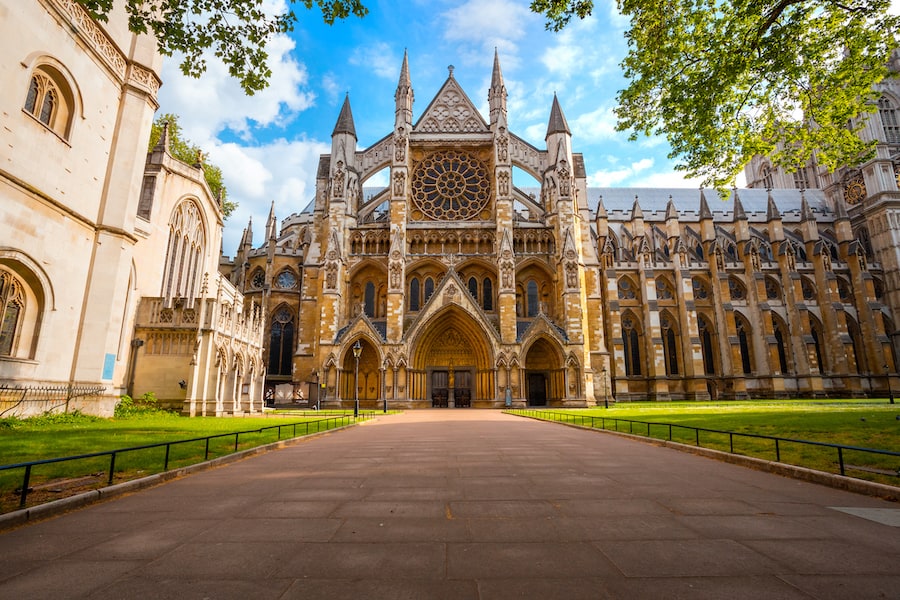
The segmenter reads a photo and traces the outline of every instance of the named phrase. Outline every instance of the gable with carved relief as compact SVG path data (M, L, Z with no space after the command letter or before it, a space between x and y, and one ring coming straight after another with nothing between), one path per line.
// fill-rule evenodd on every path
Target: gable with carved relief
M489 131L487 125L471 101L452 76L446 82L415 126L414 131L428 133L484 133Z

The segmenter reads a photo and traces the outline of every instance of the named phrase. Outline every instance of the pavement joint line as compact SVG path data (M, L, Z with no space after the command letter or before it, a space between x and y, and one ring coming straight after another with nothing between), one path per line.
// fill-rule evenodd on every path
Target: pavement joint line
M178 478L219 467L260 454L281 449L359 425L361 423L352 423L347 425L275 442L229 454L191 465L119 483L15 511L0 514L0 532L48 519L94 504L116 498L131 493L157 486Z
M675 442L626 433L558 421L551 421L525 415L514 415L550 424L560 425L617 436L652 445L669 448L753 469L855 493L879 498L900 503L900 487L883 484L773 461Z

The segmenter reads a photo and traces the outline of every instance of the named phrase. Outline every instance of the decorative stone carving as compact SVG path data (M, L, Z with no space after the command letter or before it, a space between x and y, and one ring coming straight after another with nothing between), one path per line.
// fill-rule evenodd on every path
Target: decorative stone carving
M405 181L406 177L405 172L401 171L395 171L393 175L393 194L396 196L405 196Z

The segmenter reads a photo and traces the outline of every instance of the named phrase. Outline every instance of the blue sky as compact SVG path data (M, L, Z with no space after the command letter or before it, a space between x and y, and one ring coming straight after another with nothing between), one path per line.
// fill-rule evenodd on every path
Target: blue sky
M510 130L542 149L554 91L572 130L574 151L584 153L589 186L698 187L699 181L685 180L667 157L670 148L661 137L628 142L627 134L615 132L613 110L616 92L625 86L619 65L626 52L625 21L609 0L596 1L593 17L573 22L561 34L545 31L543 18L528 11L529 0L364 0L370 11L368 17L325 25L316 11L297 10L300 21L292 35L274 40L269 49L273 78L269 89L247 98L221 65L210 59L208 73L198 81L181 76L176 59L164 62L160 112L177 113L186 136L205 150L210 160L222 168L230 197L240 205L225 224L224 253L233 257L242 231L252 215L255 247L263 242L264 224L273 200L278 220L303 209L313 196L318 155L330 152L330 137L345 94L349 92L360 149L377 141L393 130L394 95L404 50L408 50L411 76L415 96L414 120L421 115L448 75L447 65L454 65L454 75L485 118L494 51L497 47L507 89ZM265 0L275 8L284 0Z

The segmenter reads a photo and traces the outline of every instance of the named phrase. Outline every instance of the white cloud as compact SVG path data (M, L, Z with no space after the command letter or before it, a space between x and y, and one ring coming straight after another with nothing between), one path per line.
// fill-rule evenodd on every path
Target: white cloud
M445 40L474 44L480 52L497 48L512 59L517 53L517 41L523 37L528 20L535 18L524 3L507 0L469 0L463 4L449 10L440 15L441 22L445 24L444 35Z
M599 140L605 140L623 136L623 134L616 131L615 127L617 119L610 105L602 105L592 112L586 113L580 115L570 122L570 126L573 136L583 141L594 143Z
M610 170L600 170L588 176L587 181L588 185L592 187L611 187L623 182L648 169L652 168L654 161L650 158L645 158L618 169ZM637 183L632 185L637 187Z
M587 76L595 83L607 76L614 74L618 75L620 70L618 64L625 55L626 48L622 37L605 35L601 35L598 17L591 16L583 20L575 19L560 33L555 37L556 43L546 48L541 55L540 60L550 73L564 81L575 78L583 80Z
M306 207L315 194L315 181L319 155L330 152L330 144L315 141L278 139L268 144L257 146L242 146L231 143L216 143L209 150L210 160L222 168L224 180L229 192L229 199L238 202L238 207L226 223L223 235L223 248L226 255L233 255L240 240L241 233L249 218L253 216L255 235L254 246L261 244L263 227L273 201L277 218L281 221L285 217Z
M226 67L216 57L209 57L207 72L199 79L185 77L178 68L181 59L177 56L166 60L163 65L162 78L165 83L160 91L159 99L163 111L177 114L187 138L203 147L208 146L215 136L227 127L244 136L249 136L253 126L285 126L299 113L313 104L316 95L306 89L308 76L305 66L290 56L296 44L288 37L281 35L273 38L267 47L272 74L269 87L249 97L245 94L236 80L229 75Z
M328 73L322 77L321 86L331 103L335 103L339 100L341 89L333 73Z
M630 180L629 185L633 187L664 188L700 188L702 180L698 178L693 178L687 177L685 173L680 171L668 170L648 174L640 178Z
M389 45L385 42L378 42L364 45L355 49L349 60L350 64L366 68L380 77L388 79L393 79L397 77L400 71L401 59L395 56Z

